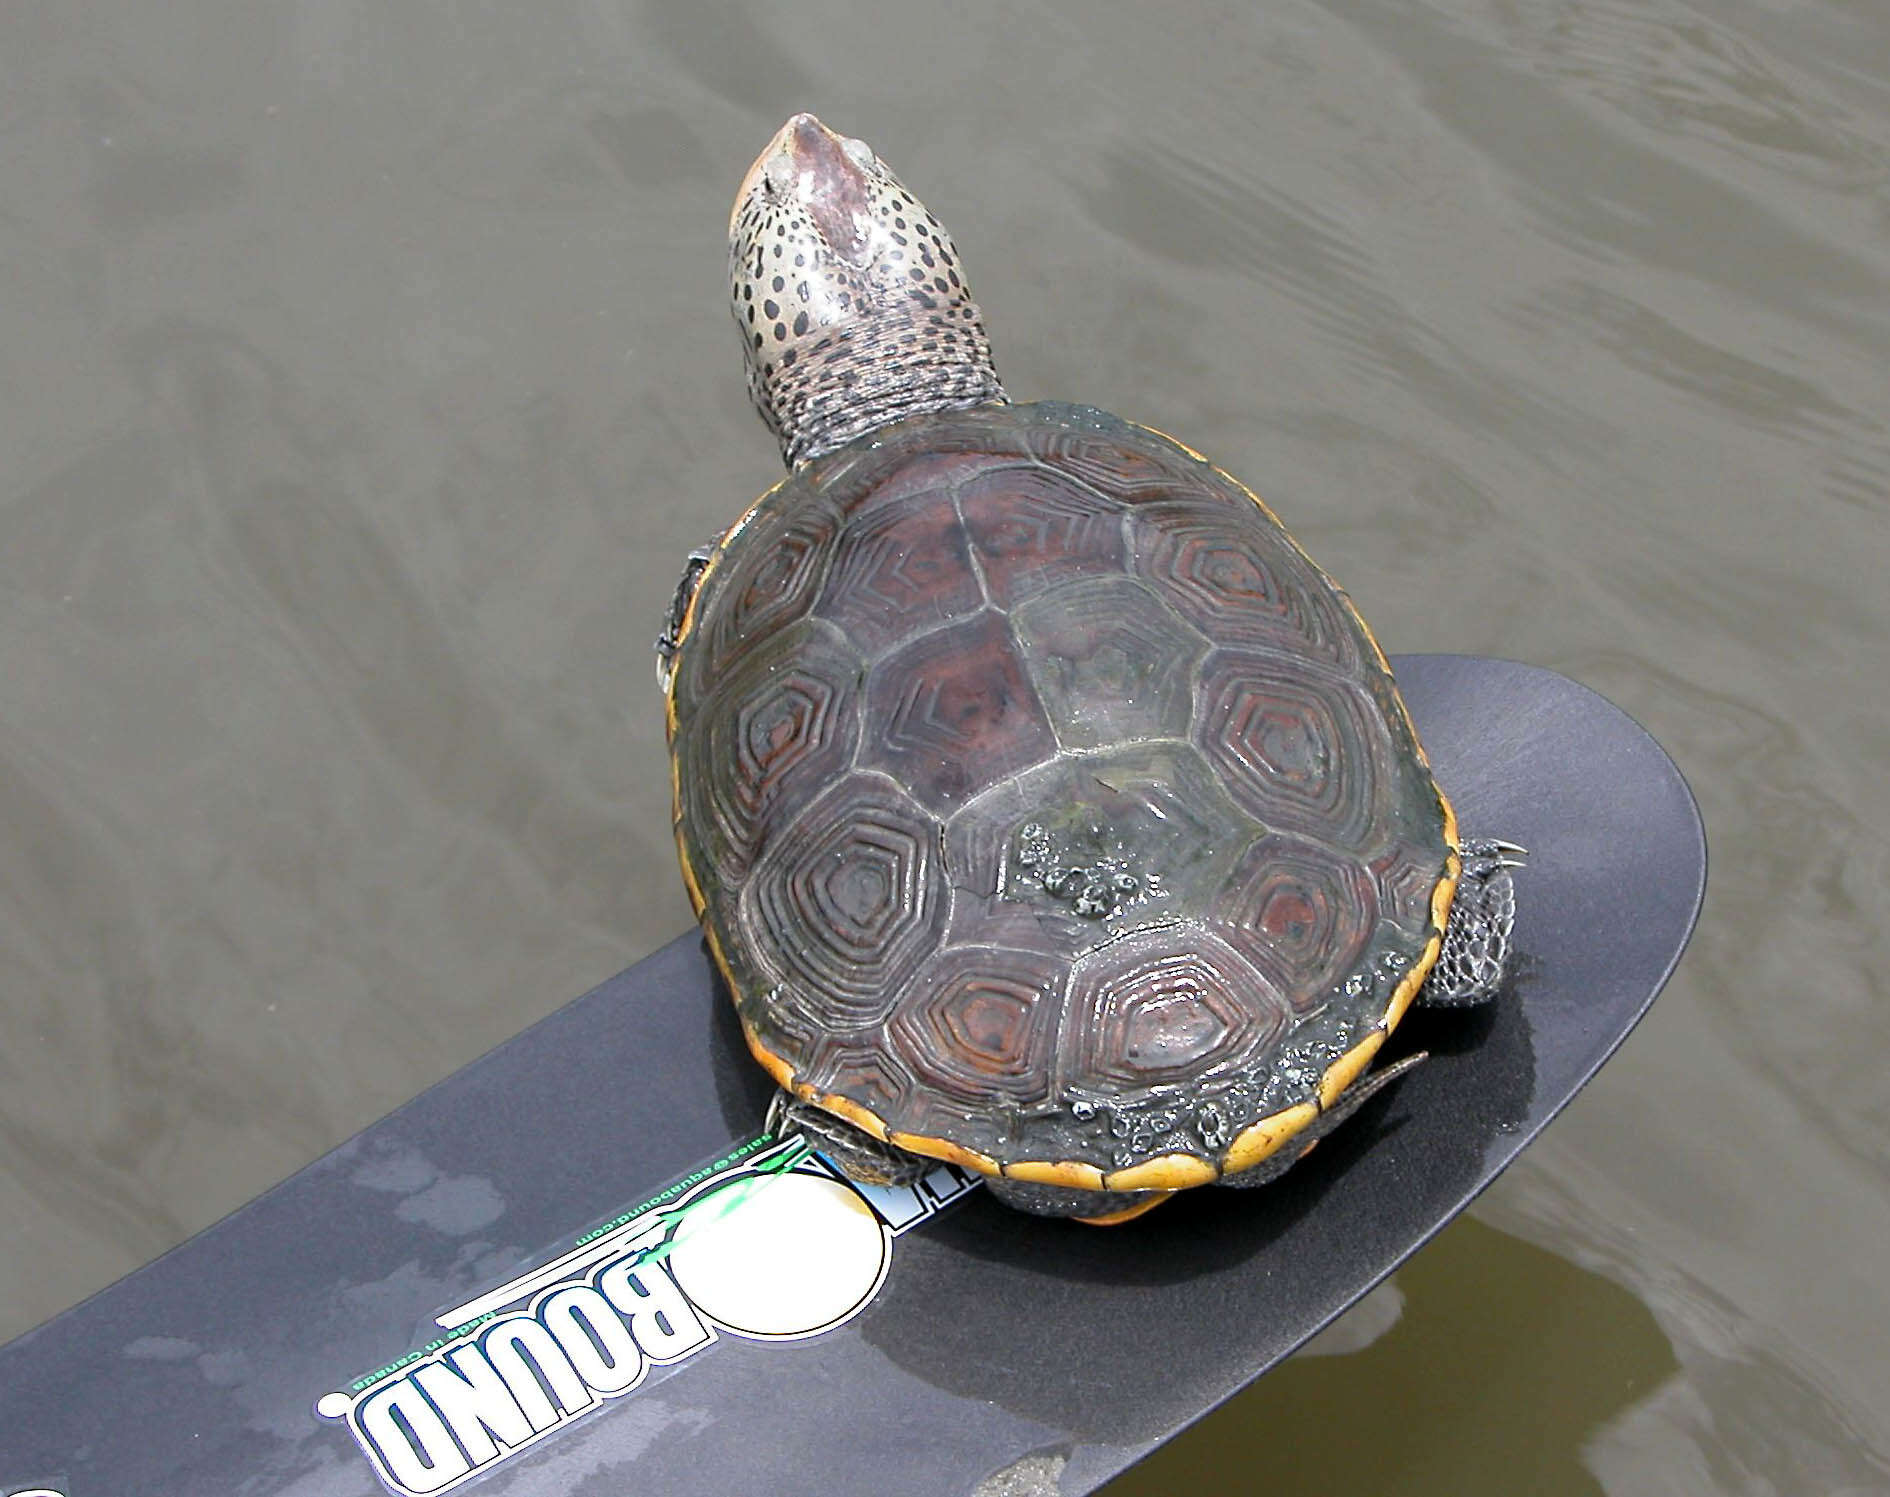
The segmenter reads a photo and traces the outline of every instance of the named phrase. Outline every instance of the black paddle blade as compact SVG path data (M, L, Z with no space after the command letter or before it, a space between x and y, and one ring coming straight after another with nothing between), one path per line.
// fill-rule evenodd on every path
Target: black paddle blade
M283 1494L445 1491L478 1477L481 1497L601 1489L667 1492L967 1493L989 1474L1035 1460L1066 1494L1093 1488L1265 1371L1355 1301L1464 1207L1572 1097L1635 1025L1680 958L1700 905L1706 866L1701 822L1680 773L1639 726L1592 692L1548 671L1484 659L1415 656L1395 662L1409 704L1464 830L1526 845L1510 990L1476 1011L1412 1011L1379 1064L1423 1048L1431 1058L1364 1106L1278 1183L1249 1191L1194 1189L1133 1224L1105 1230L1009 1212L950 1172L866 1200L786 1144L755 1139L772 1085L748 1057L695 936L682 938L457 1074L192 1241L0 1351L0 1491Z

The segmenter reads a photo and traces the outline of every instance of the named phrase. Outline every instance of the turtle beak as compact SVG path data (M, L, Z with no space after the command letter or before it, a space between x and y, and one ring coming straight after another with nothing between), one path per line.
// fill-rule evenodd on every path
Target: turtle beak
M740 186L730 220L731 235L745 205L757 197L776 200L797 199L810 216L830 248L840 257L857 263L866 243L869 212L869 185L866 170L847 152L843 139L810 113L801 113L788 120L755 160Z

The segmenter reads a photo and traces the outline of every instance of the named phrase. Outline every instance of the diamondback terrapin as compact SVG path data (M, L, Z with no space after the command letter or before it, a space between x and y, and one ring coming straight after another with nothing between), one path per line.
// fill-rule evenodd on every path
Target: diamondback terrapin
M791 470L714 545L691 558L658 652L668 703L676 829L686 883L754 1054L783 1088L776 1125L800 1127L860 1179L909 1178L943 1159L985 1174L1002 1200L1038 1213L1122 1221L1184 1186L1271 1180L1393 1073L1363 1074L1410 1004L1481 1002L1500 985L1515 910L1507 844L1460 841L1379 647L1352 607L1253 494L1171 438L1083 406L1008 403L951 237L869 148L801 114L783 128L748 172L731 217L730 284L754 400Z

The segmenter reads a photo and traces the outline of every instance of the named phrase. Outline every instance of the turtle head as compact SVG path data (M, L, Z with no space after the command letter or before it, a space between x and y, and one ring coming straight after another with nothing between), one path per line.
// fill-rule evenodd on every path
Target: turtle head
M969 295L956 247L934 217L863 141L839 136L809 113L790 119L754 162L742 184L729 221L732 311L743 339L753 401L793 467L906 415L1005 400L992 363L981 314Z

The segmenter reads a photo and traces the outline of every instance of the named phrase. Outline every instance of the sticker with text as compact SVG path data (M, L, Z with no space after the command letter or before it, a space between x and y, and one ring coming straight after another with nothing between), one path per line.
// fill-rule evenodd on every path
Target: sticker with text
M875 1187L848 1181L798 1137L778 1140L764 1133L582 1236L560 1257L439 1315L440 1337L317 1401L317 1414L345 1424L385 1485L406 1497L431 1497L468 1480L642 1385L652 1370L693 1358L725 1333L752 1340L795 1340L844 1325L873 1299L886 1278L894 1239L977 1187L978 1177L943 1163L911 1186Z

